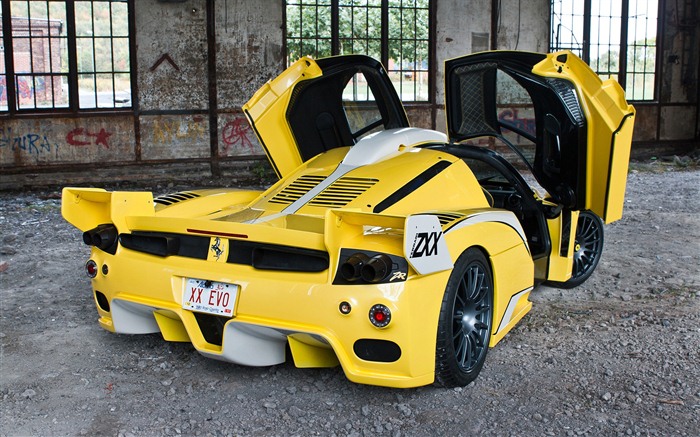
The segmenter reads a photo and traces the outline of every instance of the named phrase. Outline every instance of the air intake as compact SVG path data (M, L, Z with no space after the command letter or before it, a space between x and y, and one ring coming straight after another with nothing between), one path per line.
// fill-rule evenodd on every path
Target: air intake
M309 205L314 206L333 208L343 207L358 197L378 182L378 179L366 178L342 177L321 192L309 202Z
M154 199L154 202L161 205L168 206L187 200L195 198L200 197L200 195L195 193L189 192L180 192L159 196Z
M276 194L273 198L269 200L270 203L285 204L290 204L302 197L305 194L315 187L324 180L327 176L313 175L303 175L284 188L284 189Z
M441 225L444 226L457 220L461 219L466 216L465 215L460 213L442 212L434 214L438 217L438 218Z

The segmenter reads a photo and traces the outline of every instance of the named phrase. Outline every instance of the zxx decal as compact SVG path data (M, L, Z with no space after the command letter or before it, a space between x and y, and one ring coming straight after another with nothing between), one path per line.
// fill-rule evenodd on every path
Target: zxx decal
M433 232L421 232L416 234L414 240L410 256L412 258L417 258L426 256L433 256L438 254L438 241L442 235L442 231L435 231Z

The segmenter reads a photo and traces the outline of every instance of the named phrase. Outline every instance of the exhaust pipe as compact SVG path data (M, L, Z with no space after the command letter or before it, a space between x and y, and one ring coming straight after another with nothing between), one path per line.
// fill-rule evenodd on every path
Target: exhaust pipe
M385 254L380 254L371 258L361 269L361 276L364 281L371 283L377 283L383 280L392 271L392 261L390 257Z
M116 227L112 224L102 224L94 228L83 233L83 242L87 245L96 247L106 252L113 254L115 253L118 234Z
M364 265L369 261L369 257L362 253L356 253L349 257L346 262L341 265L340 271L341 275L346 281L353 282L361 277L361 271Z

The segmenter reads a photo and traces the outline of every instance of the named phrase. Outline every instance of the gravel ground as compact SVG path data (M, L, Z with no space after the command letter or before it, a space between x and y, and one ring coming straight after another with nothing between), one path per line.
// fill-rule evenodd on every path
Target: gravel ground
M306 435L399 436L449 435L538 436L619 435L700 436L700 172L667 167L661 171L631 171L624 219L606 227L606 246L600 266L588 282L571 291L539 286L532 294L533 310L488 356L480 377L467 388L445 389L432 386L406 390L357 385L347 381L340 369L297 369L291 364L262 368L248 368L207 359L197 354L189 344L164 342L159 335L134 336L110 334L100 328L83 265L89 251L81 242L80 233L61 219L58 192L0 193L0 395L1 399L0 435L112 435L116 436L241 435Z

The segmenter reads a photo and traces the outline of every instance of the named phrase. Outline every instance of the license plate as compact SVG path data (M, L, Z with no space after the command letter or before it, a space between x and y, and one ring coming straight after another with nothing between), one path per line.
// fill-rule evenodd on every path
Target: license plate
M188 310L224 316L232 317L239 287L237 285L206 280L187 278L183 294L182 307Z

